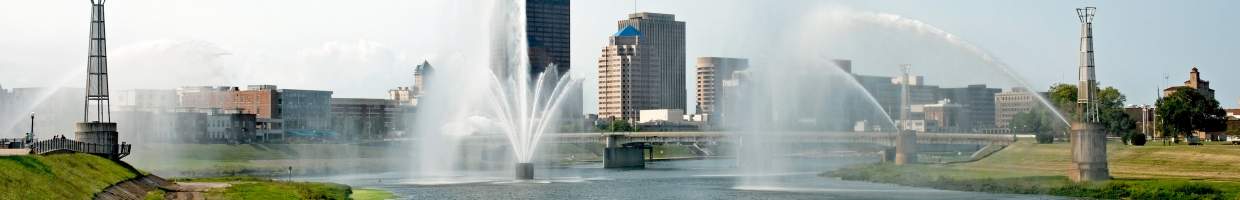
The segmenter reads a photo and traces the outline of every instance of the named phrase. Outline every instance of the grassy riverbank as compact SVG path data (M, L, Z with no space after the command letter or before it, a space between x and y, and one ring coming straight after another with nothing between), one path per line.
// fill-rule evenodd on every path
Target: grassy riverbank
M236 200L249 199L268 199L277 200L286 199L290 200L303 199L347 199L352 193L350 186L331 183L301 182L277 181L268 179L251 177L217 177L215 178L181 179L177 179L176 182L181 183L226 183L228 187L211 189L204 194L208 199L232 199Z
M392 193L387 191L374 189L354 189L352 195L349 197L354 200L383 200L394 199L397 197Z
M95 193L103 190L112 184L136 177L140 175L113 161L97 156L86 154L59 154L46 156L0 156L0 187L5 188L0 194L0 199L89 199Z
M139 168L168 177L202 177L247 175L268 176L288 176L290 166L295 174L321 174L371 172L387 171L395 166L406 164L405 159L389 159L405 157L398 154L402 147L381 143L371 144L198 144L148 144L135 147L134 154L125 160Z
M872 164L849 167L822 174L843 179L877 182L952 190L1029 194L1040 194L1064 196L1098 198L1167 199L1235 199L1240 196L1240 161L1240 146L1228 145L1184 146L1130 146L1114 143L1108 145L1108 157L1111 173L1115 180L1089 184L1071 183L1064 175L1070 164L1070 147L1068 143L1038 144L1023 142L1011 146L991 156L976 162L944 165L917 165L899 166L887 164Z

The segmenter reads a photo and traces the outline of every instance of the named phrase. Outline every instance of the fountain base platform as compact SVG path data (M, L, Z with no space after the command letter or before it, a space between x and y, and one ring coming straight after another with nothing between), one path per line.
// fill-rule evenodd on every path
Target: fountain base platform
M534 167L532 163L517 163L515 167L516 169L516 179L519 180L532 180L534 177Z

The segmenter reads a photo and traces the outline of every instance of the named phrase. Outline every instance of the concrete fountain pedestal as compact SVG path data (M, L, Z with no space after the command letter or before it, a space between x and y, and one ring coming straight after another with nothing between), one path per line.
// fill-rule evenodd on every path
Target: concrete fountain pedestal
M517 163L515 167L516 171L516 179L519 180L532 180L534 177L534 167L532 163Z

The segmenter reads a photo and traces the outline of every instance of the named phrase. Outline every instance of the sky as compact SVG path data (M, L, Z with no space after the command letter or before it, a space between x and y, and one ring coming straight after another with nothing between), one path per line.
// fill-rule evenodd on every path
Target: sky
M1186 80L1191 67L1198 66L1224 107L1235 108L1240 97L1240 80L1225 78L1240 71L1233 59L1240 45L1238 26L1231 25L1240 14L1226 9L1238 6L1236 1L1084 1L890 0L858 1L798 0L765 1L747 0L714 0L642 1L593 0L572 2L572 76L585 79L584 111L595 112L597 59L608 38L616 29L615 23L635 11L670 13L687 24L686 70L692 70L695 57L716 56L751 58L753 67L761 67L787 53L826 59L852 59L855 73L888 76L896 75L899 64L914 64L914 74L925 75L928 83L952 87L981 83L996 87L1013 87L1023 82L1040 91L1055 83L1075 82L1080 28L1073 9L1087 5L1099 7L1094 26L1097 78L1104 86L1115 86L1128 96L1128 104L1152 104L1160 88ZM384 98L388 89L412 84L412 67L425 59L440 68L483 58L489 4L487 0L378 0L344 1L310 0L129 0L108 2L107 22L112 89L169 89L181 86L274 84L284 88L333 90L336 97ZM82 87L90 6L84 1L10 1L0 8L0 85L5 88L57 86ZM897 16L903 22L916 21L923 26L900 25L858 16ZM1007 68L984 62L977 52L992 56ZM938 33L924 29L929 25L944 32ZM688 93L694 90L693 84L686 84Z

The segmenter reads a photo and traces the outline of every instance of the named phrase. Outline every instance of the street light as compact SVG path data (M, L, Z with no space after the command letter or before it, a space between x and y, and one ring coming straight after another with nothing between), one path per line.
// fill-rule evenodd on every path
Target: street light
M26 138L26 144L28 145L32 143L33 143L33 138L35 118L35 113L33 112L30 113L31 122L30 131L27 133Z

